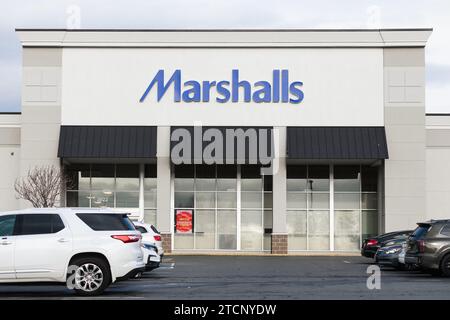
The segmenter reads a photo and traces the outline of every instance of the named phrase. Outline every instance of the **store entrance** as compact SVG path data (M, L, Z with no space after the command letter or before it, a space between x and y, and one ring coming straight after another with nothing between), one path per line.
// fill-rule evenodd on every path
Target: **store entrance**
M271 176L262 176L260 166L254 165L182 165L173 167L174 205L173 211L174 233L174 250L230 250L259 251L270 250L270 237L272 225L272 183Z

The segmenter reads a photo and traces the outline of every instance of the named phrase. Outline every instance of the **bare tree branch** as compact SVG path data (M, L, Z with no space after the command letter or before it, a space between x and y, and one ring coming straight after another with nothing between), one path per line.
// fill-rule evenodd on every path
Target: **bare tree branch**
M68 178L60 169L52 165L44 166L36 167L28 171L27 176L16 179L14 186L18 199L24 199L32 203L33 207L54 207L62 191L65 184L68 183Z

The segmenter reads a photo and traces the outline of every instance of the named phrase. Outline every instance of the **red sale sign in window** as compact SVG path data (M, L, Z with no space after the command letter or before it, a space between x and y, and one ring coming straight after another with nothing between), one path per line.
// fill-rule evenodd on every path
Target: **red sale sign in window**
M176 232L179 233L192 233L193 231L193 210L176 210Z

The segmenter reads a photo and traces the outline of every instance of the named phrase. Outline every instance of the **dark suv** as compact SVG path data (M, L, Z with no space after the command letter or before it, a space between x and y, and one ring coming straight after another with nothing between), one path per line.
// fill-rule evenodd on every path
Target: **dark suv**
M407 241L407 247L406 251L405 262L409 264L414 264L427 271L431 271L433 273L439 273L444 276L450 277L450 220L431 220L423 223L418 223L418 226L410 236Z

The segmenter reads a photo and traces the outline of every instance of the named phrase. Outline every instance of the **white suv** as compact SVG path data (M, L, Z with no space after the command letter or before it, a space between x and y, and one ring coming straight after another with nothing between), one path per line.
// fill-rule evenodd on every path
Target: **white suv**
M141 236L125 213L120 213L105 209L57 208L30 209L0 213L0 283L13 282L34 282L43 281L66 282L69 288L74 289L77 294L87 296L101 294L111 283L129 278L144 270L143 258L141 248Z

